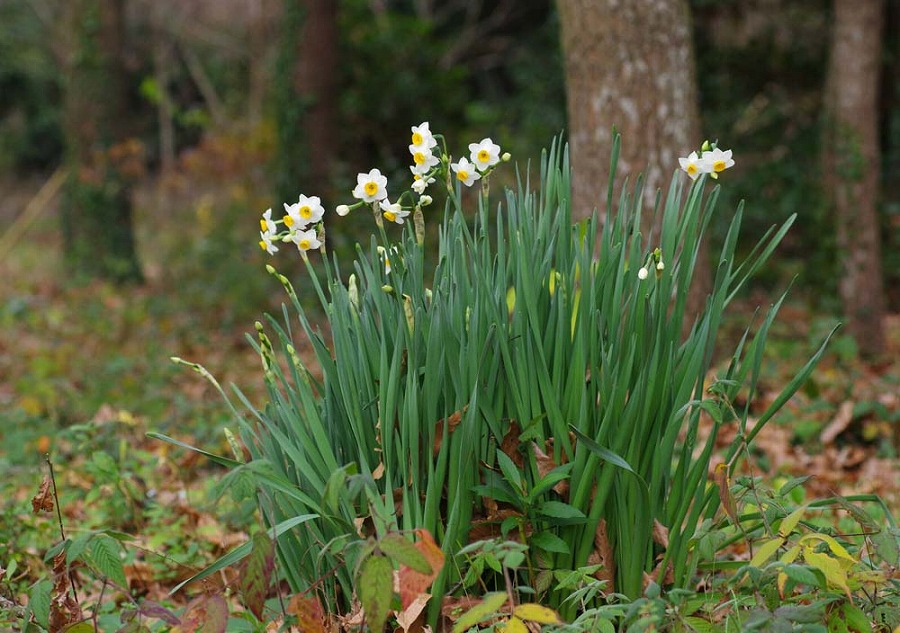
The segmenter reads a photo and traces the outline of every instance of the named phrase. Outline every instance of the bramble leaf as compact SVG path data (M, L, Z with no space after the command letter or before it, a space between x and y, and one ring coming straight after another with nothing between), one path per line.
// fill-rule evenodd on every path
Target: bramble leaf
M393 597L393 568L389 559L385 556L373 554L365 559L360 567L358 579L358 597L365 612L365 617L370 631L377 632L382 631L390 609L391 601Z

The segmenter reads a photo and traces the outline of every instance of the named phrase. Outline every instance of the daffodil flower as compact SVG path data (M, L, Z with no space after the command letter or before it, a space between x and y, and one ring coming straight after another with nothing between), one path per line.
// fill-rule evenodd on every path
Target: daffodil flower
M431 177L426 178L424 175L414 172L414 181L411 187L413 191L420 195L422 195L429 184L435 183L435 179Z
M480 171L483 172L500 162L500 146L495 144L490 138L486 138L477 143L473 143L469 144L470 158Z
M352 193L353 196L367 203L377 202L387 197L387 178L381 174L380 170L376 168L367 173L359 173L357 176L357 184Z
M261 249L271 255L277 252L280 249L272 242L276 235L274 231L261 231L259 245Z
M407 210L403 209L399 203L392 203L387 199L385 199L380 202L380 207L382 210L383 217L389 221L398 224L404 224L404 218L408 216L410 212Z
M260 227L262 232L270 233L274 235L277 231L276 221L271 218L272 211L270 207L264 213L262 218L260 221Z
M704 151L702 155L702 160L708 164L711 177L717 178L719 173L732 166L736 163L732 158L732 150L728 150L724 151L718 148L713 148L712 150Z
M679 158L679 162L681 169L685 171L692 180L696 180L700 175L711 171L711 166L705 158L700 158L695 150L687 158L683 157Z
M430 153L431 148L436 146L437 142L429 128L429 122L425 121L418 126L411 126L411 133L412 131L410 150L413 154L413 148L421 149Z
M431 150L411 145L408 147L413 157L413 167L414 173L424 174L440 163L439 158L433 154Z
M475 181L480 179L481 175L477 170L477 166L465 158L461 158L457 163L451 163L451 168L456 174L457 179L467 186L471 186Z
M294 243L301 252L305 252L310 250L319 248L322 245L316 233L315 229L311 229L307 230L300 230L292 231L284 240Z
M322 206L320 198L316 196L308 197L300 194L298 202L291 205L284 203L284 209L286 214L283 219L285 225L290 229L300 229L308 226L321 220L324 215L324 207Z

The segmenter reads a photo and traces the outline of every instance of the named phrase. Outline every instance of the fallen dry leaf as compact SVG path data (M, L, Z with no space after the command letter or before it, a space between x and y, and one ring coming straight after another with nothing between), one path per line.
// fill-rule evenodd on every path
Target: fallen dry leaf
M34 515L43 512L53 512L55 506L53 496L51 490L51 481L49 477L45 475L38 492L31 500Z
M827 445L832 444L837 437L847 428L852 421L854 405L852 401L848 400L841 403L838 408L836 415L820 435L820 440L823 445Z
M421 595L425 594L432 583L444 565L444 554L433 538L429 531L424 529L417 529L415 533L419 540L415 544L415 546L431 566L431 573L425 574L416 571L402 564L399 571L399 591L401 599L402 610L406 611Z

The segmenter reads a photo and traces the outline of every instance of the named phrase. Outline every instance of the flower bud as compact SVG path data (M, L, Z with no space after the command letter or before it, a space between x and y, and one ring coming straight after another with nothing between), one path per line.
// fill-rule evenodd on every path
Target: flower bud
M638 278L641 280L645 280L648 276L648 271L646 267L643 267L639 269L638 274Z
M511 154L508 152L504 152L501 156L501 161L505 162L509 162L511 159Z
M433 198L429 195L422 195L419 202L422 207L430 205L433 201Z
M350 211L350 207L345 204L341 204L343 205L338 205L336 209L336 213L340 216L347 216Z

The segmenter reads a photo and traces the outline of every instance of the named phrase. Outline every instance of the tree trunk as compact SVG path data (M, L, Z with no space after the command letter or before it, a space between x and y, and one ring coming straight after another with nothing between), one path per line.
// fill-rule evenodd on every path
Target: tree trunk
M70 275L100 277L119 282L141 281L142 276L135 248L132 219L131 182L143 172L143 152L140 143L125 136L126 90L123 62L124 16L123 0L73 0L65 3L71 40L66 65L64 120L66 143L66 162L69 172L61 207L61 214L65 253Z
M882 273L878 209L880 178L880 160L878 128L879 82L885 6L883 0L835 0L834 26L825 107L825 146L823 154L825 182L834 213L841 272L839 290L849 332L856 340L861 354L867 357L875 356L884 351L884 293Z
M689 7L686 0L558 0L566 78L569 142L573 168L573 218L585 218L598 206L601 216L606 212L600 202L605 200L609 176L612 127L622 135L622 143L615 182L620 185L627 174L632 183L639 172L644 173L644 207L647 221L641 230L648 236L650 213L658 189L666 190L674 171L678 169L678 158L697 148L701 142L695 65ZM690 290L685 327L701 312L713 284L705 239L701 244L696 272Z
M611 132L614 125L623 138L617 171L617 183L627 174L645 173L645 202L653 202L657 188L666 189L673 173L678 167L678 157L686 155L700 143L694 55L691 36L689 8L686 0L558 0L566 75L569 140L573 166L573 216L586 217L605 199L610 165Z
M294 200L301 191L314 188L318 191L328 191L335 156L337 83L337 4L331 0L286 0L281 49L276 80L277 123L278 127L277 186L279 196L285 201Z

